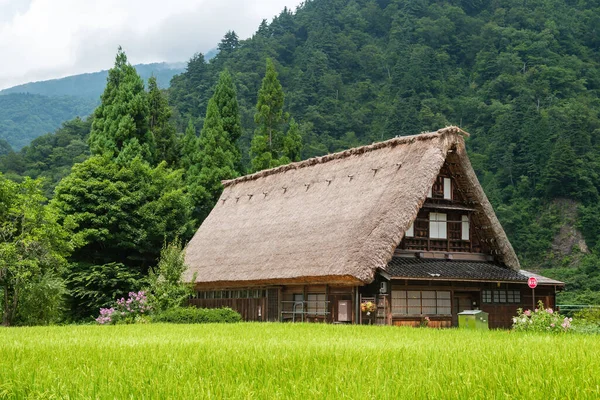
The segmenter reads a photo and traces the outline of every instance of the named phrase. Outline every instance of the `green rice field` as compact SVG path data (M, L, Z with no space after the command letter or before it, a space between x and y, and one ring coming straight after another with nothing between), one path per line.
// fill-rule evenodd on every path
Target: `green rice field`
M240 323L241 324L185 325L150 324L146 325L39 327L0 329L0 398L141 399L406 399L600 399L600 340L599 336L571 335L518 334L507 331L472 332L453 329L440 330L388 327L321 325L316 324Z

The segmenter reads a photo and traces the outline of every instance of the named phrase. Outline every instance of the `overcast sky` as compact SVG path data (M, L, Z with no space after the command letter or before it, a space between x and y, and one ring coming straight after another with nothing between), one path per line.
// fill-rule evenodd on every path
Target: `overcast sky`
M112 67L118 45L122 46L132 64L166 61L186 61L196 52L205 52L215 47L227 30L235 30L242 39L253 35L263 17L270 20L286 6L294 10L301 0L63 0L0 0L0 89L27 82L57 78L84 72L92 72Z

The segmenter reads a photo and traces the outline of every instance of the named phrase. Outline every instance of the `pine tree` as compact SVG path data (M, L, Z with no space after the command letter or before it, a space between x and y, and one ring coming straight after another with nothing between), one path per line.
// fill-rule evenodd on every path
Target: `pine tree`
M173 165L176 161L178 156L177 141L177 137L175 127L170 121L172 113L167 99L158 87L156 77L152 76L148 81L149 124L149 128L154 138L156 145L156 162L166 161L169 165Z
M187 171L195 164L197 160L198 144L198 139L196 134L196 130L194 125L192 119L190 119L184 135L182 140L180 158L180 167Z
M302 142L302 138L299 127L293 118L292 118L290 122L289 128L284 138L283 149L283 156L281 159L281 164L287 164L285 163L300 161L301 157Z
M298 124L292 119L287 133L283 134L283 126L290 115L283 112L284 95L282 87L277 77L277 73L271 59L267 59L266 73L258 94L257 111L254 117L255 121L258 126L253 137L250 150L252 171L257 171L274 167L294 161L299 161L302 142Z
M228 70L224 70L220 75L213 98L218 109L224 130L229 137L229 141L234 145L234 150L236 171L242 173L241 156L237 143L242 134L239 107L237 99L236 89L231 76Z
M570 197L577 193L577 185L579 173L574 162L577 158L575 153L571 145L568 140L561 136L559 137L549 158L545 178L546 189L549 196L553 198L566 197Z
M209 101L203 128L198 139L198 145L197 162L192 165L187 173L188 186L193 197L195 208L194 215L200 222L206 217L216 202L222 191L221 181L237 177L236 168L236 146L231 141L227 132L223 129L223 125L216 102L213 96Z
M239 46L239 39L237 34L233 31L228 31L224 37L218 45L218 49L221 54L227 53L232 51Z
M127 57L120 46L116 58L114 67L109 70L106 87L101 97L101 103L94 113L94 120L90 134L89 141L90 149L93 154L105 154L115 158L127 147L141 151L141 156L148 161L153 161L155 154L155 143L148 126L148 101L142 78L138 75L134 67L127 62Z
M277 77L277 73L274 65L271 59L267 57L266 68L266 73L259 91L256 112L254 116L255 123L258 125L251 143L252 169L255 171L276 166L283 146L283 139L282 126L285 122L287 116L283 114L284 95L282 87Z

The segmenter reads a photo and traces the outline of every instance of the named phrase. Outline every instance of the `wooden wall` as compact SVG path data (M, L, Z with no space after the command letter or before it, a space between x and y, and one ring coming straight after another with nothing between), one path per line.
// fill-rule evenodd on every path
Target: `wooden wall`
M294 285L292 286L277 286L260 289L260 293L264 297L244 298L192 298L188 300L188 305L204 308L217 308L228 307L240 313L244 321L280 321L289 322L293 321L316 322L326 322L333 323L338 322L338 301L345 300L350 302L350 313L351 321L346 323L354 323L356 319L353 299L354 287L344 286L318 285ZM302 295L306 302L309 294L322 294L326 296L327 305L326 312L313 315L307 313L307 307L294 316L291 312L293 309L294 295ZM234 292L247 292L244 288ZM256 289L247 289L251 290L256 291Z
M517 313L517 308L531 309L533 305L532 290L528 288L526 284L507 283L449 282L442 282L438 285L432 281L404 281L394 282L392 286L393 290L438 290L451 291L452 311L452 317L430 315L430 327L444 327L457 326L457 313L469 308L465 305L470 304L470 309L481 309L489 314L489 329L509 329L512 325L512 319ZM482 290L503 290L520 291L520 301L511 303L483 303ZM555 286L538 286L535 291L536 308L539 300L543 301L545 307L555 308ZM391 315L392 325L407 326L420 326L422 316L403 316ZM462 304L465 298L469 300ZM460 306L456 301L461 300Z

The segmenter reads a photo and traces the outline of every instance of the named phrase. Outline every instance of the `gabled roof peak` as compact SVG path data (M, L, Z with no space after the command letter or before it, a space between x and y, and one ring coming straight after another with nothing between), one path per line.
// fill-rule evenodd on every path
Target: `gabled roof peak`
M416 135L404 136L399 136L388 140L346 150L339 152L312 158L261 171L230 180L225 180L221 183L226 187L239 183L260 178L294 169L298 169L310 166L344 158L354 155L361 154L387 147L393 147L402 144L428 140L450 134L459 134L469 138L470 134L456 126L449 126L433 132L424 132Z

